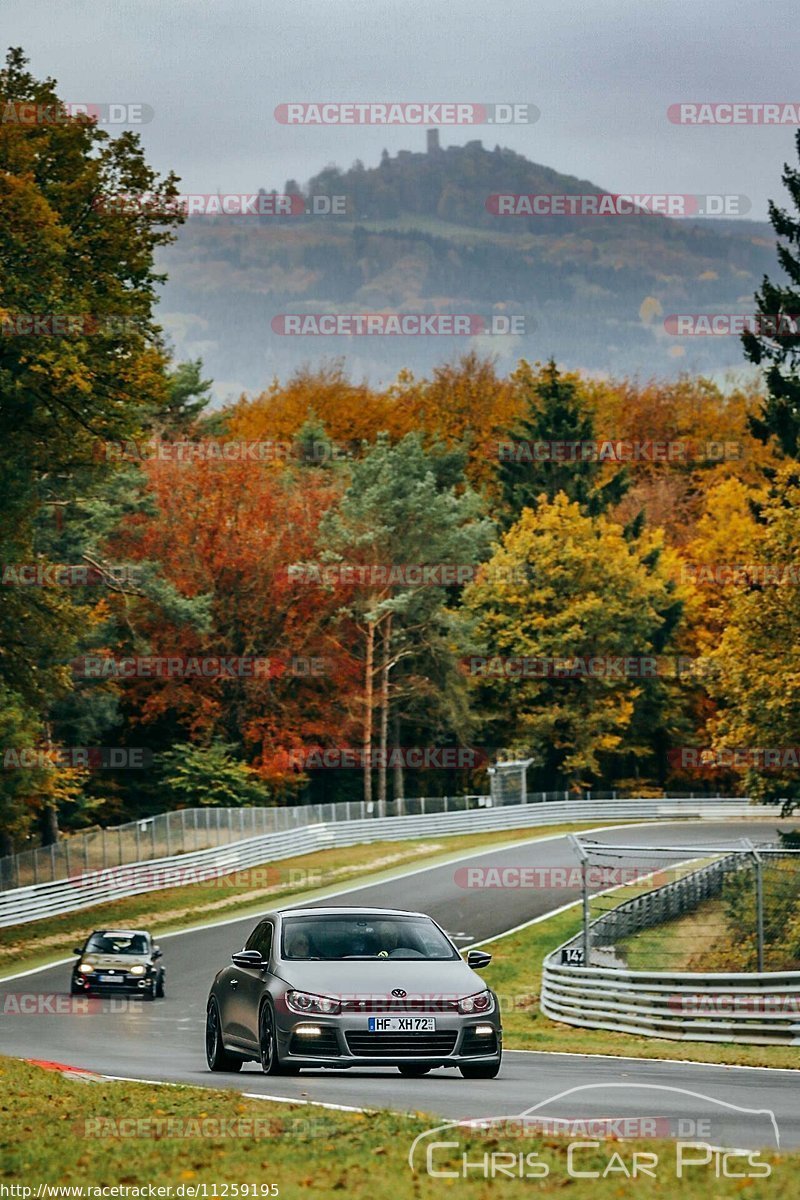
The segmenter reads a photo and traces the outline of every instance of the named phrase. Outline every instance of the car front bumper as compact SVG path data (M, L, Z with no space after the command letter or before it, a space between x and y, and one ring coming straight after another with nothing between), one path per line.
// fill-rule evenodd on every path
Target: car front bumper
M299 1065L335 1067L401 1065L456 1066L466 1063L497 1061L502 1051L502 1031L496 1012L486 1017L435 1014L435 1032L370 1032L367 1016L362 1015L298 1017L285 1013L277 1028L279 1057L283 1061Z
M142 993L152 989L154 982L157 978L156 974L152 973L145 976L120 976L121 982L100 981L97 975L89 976L77 973L73 975L73 983L85 993L114 995L112 994L123 994Z

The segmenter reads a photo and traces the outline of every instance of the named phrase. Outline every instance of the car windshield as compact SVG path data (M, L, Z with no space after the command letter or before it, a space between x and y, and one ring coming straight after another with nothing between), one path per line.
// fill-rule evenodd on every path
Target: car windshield
M147 937L143 934L128 934L108 932L96 932L90 938L85 948L86 953L112 954L123 955L127 954L136 955L143 955L148 953Z
M408 916L384 917L354 915L287 918L283 923L282 940L282 957L289 960L394 959L454 960L460 956L442 932L429 918Z

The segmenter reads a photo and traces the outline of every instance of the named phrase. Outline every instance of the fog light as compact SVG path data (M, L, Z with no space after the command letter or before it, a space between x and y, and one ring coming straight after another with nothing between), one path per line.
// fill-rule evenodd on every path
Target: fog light
M493 1026L486 1024L476 1026L474 1031L477 1036L489 1036L493 1034L494 1030Z
M302 1024L295 1027L294 1033L300 1036L315 1037L321 1036L322 1032L321 1028L317 1025L309 1024Z

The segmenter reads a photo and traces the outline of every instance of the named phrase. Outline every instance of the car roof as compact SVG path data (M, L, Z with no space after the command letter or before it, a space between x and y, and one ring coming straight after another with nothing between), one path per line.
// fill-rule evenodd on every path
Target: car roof
M144 930L133 930L113 928L103 928L94 930L90 936L100 935L105 936L131 937L138 936L150 937L150 934Z
M331 906L321 907L293 908L276 910L276 914L282 917L289 916L328 916L332 915L343 916L400 916L427 917L428 914L416 911L387 908L374 908L359 906Z

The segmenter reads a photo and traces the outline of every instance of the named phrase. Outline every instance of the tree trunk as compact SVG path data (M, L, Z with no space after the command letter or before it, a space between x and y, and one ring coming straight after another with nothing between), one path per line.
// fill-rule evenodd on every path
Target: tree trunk
M53 801L43 808L40 814L41 843L43 847L59 843L58 813L56 803ZM49 723L45 726L46 746L48 751L52 751L52 740L51 729Z
M367 626L366 658L365 673L365 709L363 725L362 747L363 759L363 786L365 804L371 803L372 797L371 748L372 744L373 698L374 649L375 641L375 625L370 621Z
M393 792L396 805L396 811L398 815L404 815L405 810L404 799L405 784L402 756L396 755L393 770ZM395 747L400 747L400 716L396 712L393 719L393 739Z
M380 753L378 767L379 772L378 781L378 798L380 815L386 815L387 790L387 760L389 709L389 664L391 648L392 616L390 612L383 628L380 697Z
M58 812L54 804L50 804L40 812L40 822L41 846L48 846L59 842Z

